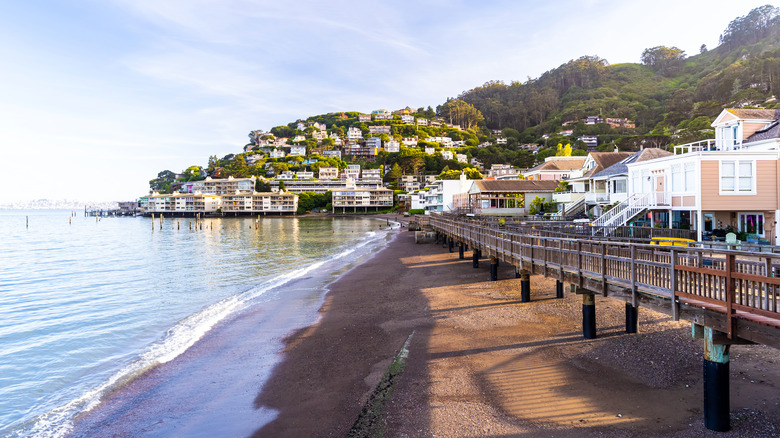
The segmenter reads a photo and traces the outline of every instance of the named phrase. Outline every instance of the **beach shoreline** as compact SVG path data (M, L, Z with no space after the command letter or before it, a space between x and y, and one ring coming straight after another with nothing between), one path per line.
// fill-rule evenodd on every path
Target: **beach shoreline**
M776 350L760 346L735 346L732 350L732 432L716 434L704 428L702 415L701 345L690 337L690 325L646 309L640 309L639 335L624 334L623 301L597 298L598 339L585 341L581 333L580 296L570 295L556 300L554 280L532 276L532 303L519 303L520 286L512 268L501 265L498 282L489 281L489 263L483 259L478 269L437 244L414 244L414 233L400 232L389 247L332 283L317 323L285 337L284 357L256 399L255 406L274 409L280 414L252 436L346 436L364 405L408 336L414 332L406 369L398 379L380 420L386 436L521 436L533 433L548 436L764 436L780 429L780 409L776 395L779 372L773 368L780 356Z
M90 430L113 436L252 436L257 437L346 436L395 357L413 332L405 369L394 381L391 395L382 408L375 428L389 437L542 435L568 437L593 436L765 436L780 429L776 382L780 381L779 352L762 346L735 346L732 350L732 432L716 434L704 429L701 411L701 345L690 337L690 326L662 314L640 308L639 335L624 334L623 301L597 298L598 339L584 340L581 329L581 297L572 294L556 300L554 280L532 276L531 303L520 303L520 282L511 266L500 265L498 282L490 281L489 264L484 258L475 270L469 257L463 260L438 244L417 244L407 225L410 218L397 215L371 215L380 220L398 220L403 224L376 253L363 255L359 262L328 283L326 292L303 290L297 298L308 303L309 315L293 315L290 306L264 306L226 322L183 355L182 365L190 355L198 366L162 366L122 391L108 404L123 407L113 412L99 409L88 414L91 429L77 428L73 436L88 436ZM187 400L188 392L213 394L214 401L192 406L185 417L158 408L155 399ZM253 351L264 348L253 335L259 330L279 342L272 361L259 361ZM153 390L156 382L188 381L166 393ZM215 422L211 410L218 408L233 413Z

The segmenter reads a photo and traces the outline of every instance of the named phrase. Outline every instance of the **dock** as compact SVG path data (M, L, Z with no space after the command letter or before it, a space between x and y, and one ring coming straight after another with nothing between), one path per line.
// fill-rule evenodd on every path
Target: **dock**
M687 247L654 245L614 239L596 240L588 236L572 236L528 226L505 227L498 223L462 216L432 216L419 219L420 225L434 235L433 240L453 252L457 249L462 260L470 249L473 266L478 267L481 259L489 259L492 280L496 280L499 266L508 265L521 280L521 302L530 302L530 277L535 274L555 279L557 296L561 299L565 291L581 295L583 301L582 324L584 338L597 338L595 294L624 300L626 308L626 333L637 333L638 310L642 306L671 315L674 320L691 321L693 337L704 339L703 377L705 427L715 431L729 431L729 346L736 344L762 344L780 349L780 255L771 251L761 252L731 250L700 246Z

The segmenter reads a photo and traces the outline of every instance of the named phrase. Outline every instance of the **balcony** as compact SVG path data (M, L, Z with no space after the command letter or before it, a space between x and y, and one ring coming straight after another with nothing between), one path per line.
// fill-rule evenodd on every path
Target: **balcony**
M591 204L605 204L610 203L610 193L604 192L600 193L588 192L585 195L585 202Z
M683 145L675 146L674 151L675 155L697 152L710 151L730 151L743 149L743 144L742 140L728 139L709 139L696 142L688 143Z

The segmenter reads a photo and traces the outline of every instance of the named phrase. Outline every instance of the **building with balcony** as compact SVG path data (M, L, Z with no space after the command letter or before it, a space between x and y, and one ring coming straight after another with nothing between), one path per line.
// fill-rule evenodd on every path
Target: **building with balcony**
M780 213L780 111L759 109L725 109L712 124L716 135L715 139L676 146L674 155L628 164L628 199L611 210L597 220L599 225L622 225L631 222L647 225L696 230L700 240L712 238L713 231L719 229L742 233L751 240L777 243L780 232L776 224Z
M291 193L274 193L270 192L260 193L248 194L226 195L221 197L221 213L226 214L238 215L241 214L295 214L298 207L298 196Z
M425 186L428 190L425 194L425 208L430 213L437 213L450 212L454 210L454 206L453 197L458 194L468 192L474 181L468 179L462 174L460 178L456 180L434 180Z
M524 179L535 180L552 180L559 181L582 175L582 169L587 157L578 156L562 157L554 156L545 158L545 162L523 172Z
M387 134L389 135L391 132L391 126L387 125L373 125L368 127L370 135Z
M332 196L332 204L335 213L341 210L341 212L351 211L355 212L359 210L367 211L370 209L376 210L381 209L387 209L393 207L393 191L384 187L370 188L360 188L353 184L349 184L344 188L333 191Z
M251 193L255 190L256 177L244 178L233 178L232 176L224 179L213 179L210 177L200 181L192 181L187 193L198 193L219 195L241 193Z
M318 177L322 180L326 180L337 179L339 174L339 169L336 167L326 167L324 166L319 168L319 173Z

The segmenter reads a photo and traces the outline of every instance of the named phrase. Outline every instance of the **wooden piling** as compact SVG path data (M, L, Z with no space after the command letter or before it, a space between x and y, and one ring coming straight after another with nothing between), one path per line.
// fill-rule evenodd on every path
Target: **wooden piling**
M583 336L587 339L596 339L596 323L595 300L595 295L591 292L587 291L583 295L582 316L583 314Z
M521 302L530 302L530 273L527 271L521 271Z
M490 269L490 280L493 281L497 281L498 277L498 268L499 262L497 257L490 256L490 261L491 264Z
M704 420L706 428L714 431L723 432L730 430L730 412L729 371L730 366L729 345L717 343L715 338L719 335L727 337L728 333L722 333L708 327L704 327L704 348L703 371L704 399Z

